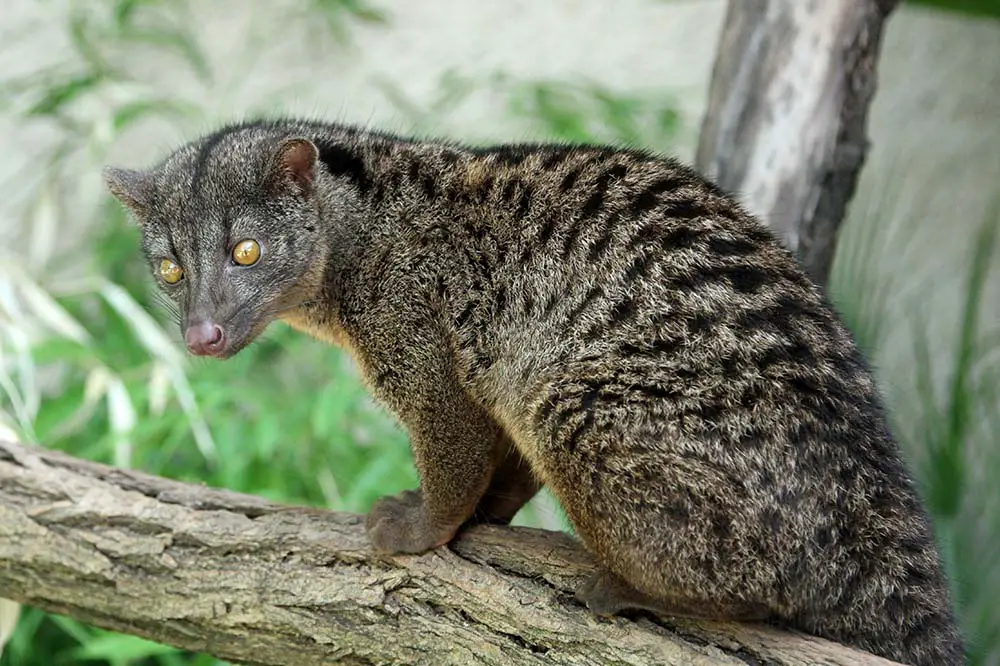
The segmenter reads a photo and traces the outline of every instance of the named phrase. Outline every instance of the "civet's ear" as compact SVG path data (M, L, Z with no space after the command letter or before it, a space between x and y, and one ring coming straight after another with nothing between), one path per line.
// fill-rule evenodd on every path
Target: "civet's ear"
M316 164L319 155L318 150L312 142L304 138L293 138L283 141L277 149L273 164L271 178L271 185L281 189L293 188L293 190L303 194L310 192L314 184Z
M153 193L153 177L151 173L146 171L110 167L106 167L103 171L103 178L108 189L116 198L133 212L141 225L148 215Z

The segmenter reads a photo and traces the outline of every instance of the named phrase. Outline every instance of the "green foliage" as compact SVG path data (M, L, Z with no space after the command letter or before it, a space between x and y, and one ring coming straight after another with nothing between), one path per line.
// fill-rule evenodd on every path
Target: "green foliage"
M993 19L1000 19L1000 0L907 0L912 5L920 5L981 17Z
M305 9L306 15L313 19L318 18L329 35L333 35L340 43L349 43L351 27L353 23L372 25L383 25L387 23L389 18L386 12L363 0L309 0Z
M999 204L994 215L986 217L973 240L957 325L956 345L949 356L943 381L937 381L934 356L925 332L926 313L917 311L914 316L916 393L920 407L916 423L900 424L900 430L908 433L912 444L920 449L922 462L918 475L952 578L954 592L974 650L974 663L986 663L997 657L997 646L1000 641L1000 610L993 596L984 596L984 590L1000 584L994 563L1000 560L1000 517L995 510L1000 497L994 474L1000 468L1000 453L995 446L1000 439L1000 421L996 409L1000 395L1000 362L996 359L997 339L983 338L981 320L988 278L995 264L1000 213ZM993 472L982 475L982 467Z
M410 124L409 131L416 133L434 133L444 118L458 110L473 92L487 90L492 96L505 100L510 116L527 124L530 134L541 140L575 143L602 143L667 151L671 148L681 128L681 118L674 96L660 90L614 91L598 83L516 79L500 71L484 81L478 81L450 69L440 77L437 95L430 103L420 104L407 97L398 87L383 79L376 82L387 100ZM463 137L472 142L492 142L502 140L492 135Z
M881 219L888 219L891 214L891 203L884 198L874 200L863 214L845 224L839 235L834 261L828 288L831 298L862 351L870 358L876 355L884 342L889 321L889 299L898 278L892 274L880 272L879 253L890 245L899 251L904 252L906 240L889 234L885 226L876 222Z
M532 120L540 125L547 138L574 143L581 142L606 143L665 151L669 149L680 128L681 119L674 100L670 95L661 91L635 93L624 95L594 83L574 83L555 81L527 81L512 85L510 107L515 116Z
M43 118L57 123L76 135L82 129L71 111L74 103L86 96L102 92L103 87L128 80L127 75L117 66L112 47L135 49L139 51L155 50L160 57L178 59L204 82L212 77L206 59L181 19L183 12L158 12L144 11L157 4L180 7L178 0L118 0L101 4L72 3L68 13L66 31L76 57L72 62L62 62L31 73L28 77L4 81L2 100L9 102L16 100L26 118ZM142 108L146 111L173 109L175 105L166 98L146 99ZM142 114L127 104L118 109L118 129Z
M407 119L410 124L409 131L414 134L433 133L443 118L460 107L461 105L477 87L476 82L470 77L464 76L452 69L445 72L441 75L434 98L428 103L422 104L415 102L394 84L383 77L376 78L375 84L385 97L388 103Z

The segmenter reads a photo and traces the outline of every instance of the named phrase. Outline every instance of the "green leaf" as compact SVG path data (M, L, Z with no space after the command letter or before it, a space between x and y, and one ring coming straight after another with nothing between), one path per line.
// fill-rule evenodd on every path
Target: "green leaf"
M994 19L1000 19L1000 0L908 0L910 4L928 6L943 10L966 14L973 16Z
M86 627L81 623L73 619L59 615L50 615L51 621L77 642L83 644L88 643L92 638L91 630Z
M133 661L150 658L158 656L179 653L178 649L130 635L101 632L101 635L90 638L82 645L72 653L76 659L105 659L116 664L126 664Z
M312 412L312 429L315 436L322 438L332 438L341 432L348 420L348 416L359 398L356 384L341 382L329 382L316 397Z
M202 82L210 82L212 77L211 69L208 61L201 49L190 35L182 31L161 26L154 29L136 28L129 28L121 33L122 41L140 43L162 48L173 51L183 58Z
M49 116L55 114L87 92L91 91L104 81L103 75L94 73L86 73L72 78L47 89L42 96L40 100L30 107L26 114L30 117Z
M85 346L72 340L62 337L49 337L32 346L31 351L32 358L37 366L44 366L57 363L68 363L76 365L87 365L93 358L93 352Z
M197 116L198 111L195 106L176 99L152 98L125 104L115 109L112 116L112 125L116 133L120 133L130 125L149 116L164 116L176 118Z

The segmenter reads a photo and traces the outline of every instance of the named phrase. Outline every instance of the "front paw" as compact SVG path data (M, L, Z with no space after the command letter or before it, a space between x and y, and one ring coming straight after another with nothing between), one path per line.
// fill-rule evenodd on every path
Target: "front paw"
M456 530L434 528L426 513L421 490L407 490L396 496L386 496L377 501L366 516L366 529L372 544L376 551L384 553L421 553L441 545L449 541Z

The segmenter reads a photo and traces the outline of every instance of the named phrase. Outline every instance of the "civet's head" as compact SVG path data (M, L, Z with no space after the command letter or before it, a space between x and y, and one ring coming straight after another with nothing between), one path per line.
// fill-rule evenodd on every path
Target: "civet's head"
M227 359L251 343L271 321L299 307L314 294L321 281L324 245L316 187L318 175L318 148L308 139L248 127L210 135L182 147L149 171L109 167L103 171L109 191L131 210L142 229L142 248L159 286L178 307L183 337L190 353Z

